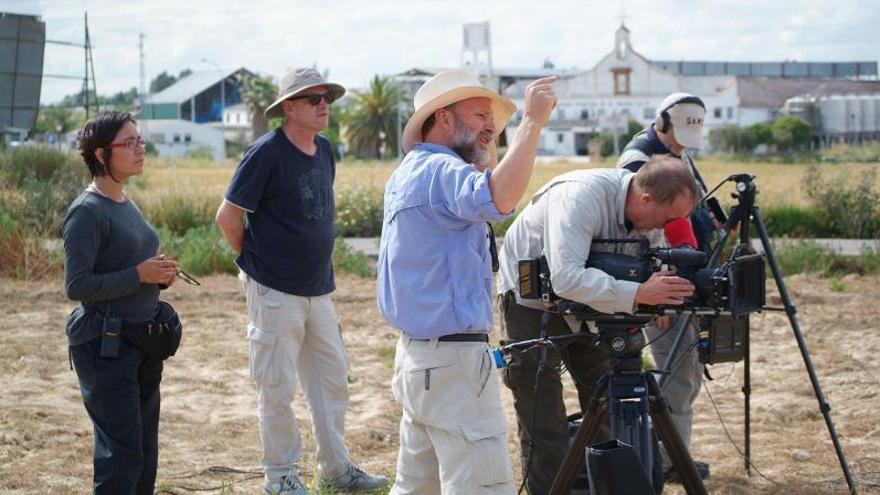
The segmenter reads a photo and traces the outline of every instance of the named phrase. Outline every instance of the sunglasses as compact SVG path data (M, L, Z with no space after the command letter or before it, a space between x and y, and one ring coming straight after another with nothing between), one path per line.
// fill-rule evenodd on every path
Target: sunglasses
M322 99L328 104L330 104L336 100L336 96L332 93L328 92L327 93L319 94L320 93L301 95L292 97L287 99L287 101L291 101L301 99L306 99L310 105L314 106L318 106Z
M143 138L139 137L133 137L125 140L125 141L115 143L111 143L107 146L110 148L126 147L131 150L135 150L139 147L146 147L146 142Z

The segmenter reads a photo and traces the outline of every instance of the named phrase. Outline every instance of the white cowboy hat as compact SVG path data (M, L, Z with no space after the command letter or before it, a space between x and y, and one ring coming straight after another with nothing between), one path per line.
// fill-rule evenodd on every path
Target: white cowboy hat
M265 116L269 118L280 117L284 115L281 106L281 102L295 96L305 90L317 86L327 86L330 93L334 95L334 100L340 98L346 91L344 87L338 84L327 82L325 78L316 70L311 68L298 68L288 70L282 78L279 87L279 98L265 109Z
M402 148L403 152L409 152L416 143L422 142L423 138L421 133L424 121L438 110L449 105L470 98L481 97L491 99L491 106L496 132L496 136L504 130L507 122L516 109L515 104L510 100L482 86L477 75L465 70L450 70L436 74L425 82L414 95L414 104L415 110L407 122L402 135Z

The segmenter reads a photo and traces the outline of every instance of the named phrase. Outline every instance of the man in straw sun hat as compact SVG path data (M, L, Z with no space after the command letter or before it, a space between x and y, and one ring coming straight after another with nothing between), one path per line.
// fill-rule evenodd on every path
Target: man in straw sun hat
M402 407L397 477L391 494L514 494L513 476L506 440L506 420L501 405L498 380L489 351L488 334L492 327L492 265L496 258L494 238L486 222L509 216L525 191L533 169L540 133L557 101L552 85L556 77L539 79L528 86L525 92L523 118L503 160L497 163L495 140L516 108L510 100L482 86L476 75L460 69L437 74L423 84L414 97L415 111L403 130L402 146L406 156L385 187L383 228L378 266L378 304L383 317L401 333L396 350L392 392Z
M239 254L235 264L240 267L250 320L246 330L250 346L250 375L257 388L260 435L263 447L262 463L265 473L264 491L271 494L307 495L307 490L297 474L302 442L291 406L297 381L301 383L312 415L319 483L330 486L337 492L377 491L388 484L386 477L367 474L352 463L344 441L345 414L349 401L347 377L348 364L336 312L330 296L335 287L331 258L335 236L333 184L336 166L329 141L318 134L328 126L330 105L346 92L342 86L329 82L314 69L301 68L288 71L281 80L278 99L265 110L266 117L284 117L284 125L258 138L246 150L215 218L230 247Z

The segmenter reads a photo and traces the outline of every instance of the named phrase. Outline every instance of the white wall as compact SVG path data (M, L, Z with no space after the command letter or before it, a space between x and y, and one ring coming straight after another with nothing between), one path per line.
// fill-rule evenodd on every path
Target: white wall
M141 132L145 135L147 140L153 142L160 157L185 157L191 152L200 148L208 148L214 160L221 160L225 158L225 148L223 132L219 129L210 126L195 124L191 122L182 120L150 120L141 122Z

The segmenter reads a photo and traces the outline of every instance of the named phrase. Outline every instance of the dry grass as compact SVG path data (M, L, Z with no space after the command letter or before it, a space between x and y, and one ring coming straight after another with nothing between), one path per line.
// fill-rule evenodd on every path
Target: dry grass
M201 287L175 286L165 295L181 313L186 333L180 352L168 362L163 375L159 486L177 493L192 493L183 486L209 493L242 494L260 492L260 481L247 474L208 469L217 465L249 472L258 469L260 452L254 390L248 378L245 307L237 279L228 275L203 278ZM64 297L60 282L27 283L0 278L0 366L5 383L0 399L0 493L14 495L87 493L91 480L92 429L83 407L74 372L68 369L64 321L73 304ZM783 313L768 313L752 317L752 454L757 468L778 483L804 483L835 478L837 482L803 486L777 486L756 475L746 476L736 450L726 436L706 392L698 398L692 448L694 457L712 463L713 475L707 487L711 494L846 494L839 467L792 334ZM832 408L832 416L854 473L866 480L880 481L880 431L877 412L880 408L880 380L875 363L880 352L880 310L877 305L879 277L847 276L844 292L831 290L828 279L798 275L787 280L822 387ZM335 297L351 364L351 402L347 417L347 443L355 460L370 471L394 474L400 410L390 393L392 347L398 334L381 319L375 305L375 281L341 275ZM713 366L714 381L708 386L735 444L742 445L742 363ZM295 401L304 437L304 464L308 472L314 465L314 445L304 401L300 395ZM502 386L502 400L508 415L510 455L518 456L511 395ZM880 489L861 485L859 494L880 494ZM681 485L671 485L664 493L683 494ZM576 404L569 385L566 402ZM778 297L768 302L779 307Z
M235 163L230 160L210 166L210 162L195 160L179 160L173 161L152 159L143 176L135 180L136 188L151 192L148 196L170 189L176 192L216 196L220 200L225 192L234 171ZM809 164L766 164L718 161L710 158L698 160L698 166L709 187L713 187L720 181L733 174L746 173L756 175L759 188L759 204L766 206L783 204L804 205L808 201L800 186ZM337 168L337 187L353 184L382 188L396 166L398 161L342 161ZM542 185L557 175L579 168L611 167L615 163L607 161L590 164L579 164L563 161L554 161L536 166L524 201ZM836 174L845 170L853 179L862 170L874 166L861 164L820 165L823 174ZM719 198L724 204L730 204L729 192L733 190L729 186L722 189Z

